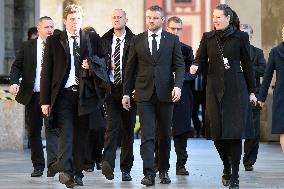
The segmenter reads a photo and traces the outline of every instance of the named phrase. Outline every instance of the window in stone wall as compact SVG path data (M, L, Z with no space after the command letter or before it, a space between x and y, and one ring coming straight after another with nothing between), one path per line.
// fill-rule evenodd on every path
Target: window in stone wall
M192 0L176 0L176 3L188 3L192 2Z

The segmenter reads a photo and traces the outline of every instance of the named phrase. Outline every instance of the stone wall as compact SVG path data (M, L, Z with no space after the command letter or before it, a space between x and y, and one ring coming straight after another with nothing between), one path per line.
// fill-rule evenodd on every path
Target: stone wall
M133 0L135 1L123 0L116 1L110 0L99 1L87 0L80 0L82 1L77 0L83 8L84 12L83 23L83 27L90 26L94 27L99 35L102 35L111 28L111 13L113 9L117 8L121 8L125 10L127 14L128 20L127 26L136 34L140 33L144 31L144 0ZM63 30L63 17L62 19L63 11L63 3L67 1L59 0L40 0L40 16L45 16L43 15L51 16L55 23L55 28Z
M24 145L23 143L24 141L24 136L25 132L24 125L24 106L21 105L15 101L7 100L0 100L0 107L1 111L0 118L0 150L22 150Z

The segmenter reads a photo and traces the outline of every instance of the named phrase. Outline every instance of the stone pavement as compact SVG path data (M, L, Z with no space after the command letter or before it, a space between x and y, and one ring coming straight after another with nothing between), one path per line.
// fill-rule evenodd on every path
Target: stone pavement
M212 142L204 139L188 139L188 145L189 157L187 167L190 172L190 176L175 176L175 163L176 159L174 149L172 147L171 156L171 166L169 173L172 183L169 185L161 185L156 177L156 186L149 188L166 189L220 189L224 188L221 183L222 166ZM31 178L30 173L32 170L29 150L25 150L21 152L0 151L0 189L63 189L66 187L58 182L58 174L53 178L46 178L46 170L41 178ZM244 171L244 167L240 165L240 188L247 189L284 189L284 155L281 153L279 144L265 144L261 143L260 148L259 157L255 166L255 171L251 172ZM121 182L121 174L119 168L119 160L116 161L115 175L115 179L111 181L106 180L100 172L96 170L91 173L85 173L84 182L84 186L74 188L91 189L133 189L146 188L139 183L143 177L142 172L142 161L140 157L139 150L140 140L135 140L134 148L135 158L134 165L131 174L134 180L130 182ZM119 159L119 150L117 156Z

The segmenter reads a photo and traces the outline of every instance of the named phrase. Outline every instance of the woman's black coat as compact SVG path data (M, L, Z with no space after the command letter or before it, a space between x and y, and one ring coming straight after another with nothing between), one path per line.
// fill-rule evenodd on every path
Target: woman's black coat
M233 29L229 35L225 35L221 41L221 47L219 48L217 41L217 34L215 30L204 34L199 47L194 64L199 66L199 72L203 72L207 76L206 97L206 137L213 140L226 139L245 139L254 137L254 130L248 122L251 121L251 110L249 100L249 93L254 92L254 85L253 66L250 60L249 42L247 34L236 29ZM223 57L228 58L230 68L225 70L221 50L224 45Z

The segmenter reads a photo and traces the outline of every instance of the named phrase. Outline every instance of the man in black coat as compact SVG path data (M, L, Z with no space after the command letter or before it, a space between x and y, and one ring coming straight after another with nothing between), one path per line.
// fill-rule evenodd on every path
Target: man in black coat
M121 136L121 144L120 167L122 174L122 181L131 181L132 179L130 173L134 159L133 152L134 132L134 128L136 117L136 107L134 103L128 112L123 108L121 101L123 93L122 89L123 89L122 85L124 78L125 70L129 49L130 41L134 35L126 25L127 19L125 11L121 9L115 9L112 13L112 26L114 27L102 36L103 47L106 54L106 60L107 70L111 83L111 94L106 102L107 120L102 165L102 173L108 180L112 180L114 177L113 173L115 165L116 151L118 144L118 137Z
M16 101L24 105L25 105L27 117L28 136L31 150L31 159L33 164L34 170L31 174L31 177L38 177L43 175L43 171L45 167L45 162L42 142L41 135L41 131L43 123L43 115L39 104L40 98L40 79L41 67L46 38L53 34L54 24L50 17L44 16L39 19L37 29L39 34L38 38L27 41L23 43L21 48L17 54L16 59L12 65L10 75L11 85L9 89L12 94L16 96ZM47 154L47 167L50 168L57 159L57 145L58 131L47 127L45 127ZM50 173L50 169L47 174L48 177L53 177L56 173ZM18 80L22 78L21 82Z
M125 75L123 89L123 100L122 98L123 107L127 110L131 109L130 97L135 88L134 98L137 103L137 107L141 128L141 142L140 151L143 162L143 172L145 176L141 181L142 185L151 186L155 184L154 158L155 144L155 131L157 127L158 153L158 167L160 179L162 184L169 184L171 181L168 175L171 141L170 137L172 121L173 107L173 103L179 100L183 83L184 75L184 63L181 51L180 43L178 37L162 30L164 20L163 9L156 5L146 9L146 21L147 31L132 38Z
M97 55L96 60L94 62L98 63L98 69L103 68L104 64L98 60L103 56L100 40L100 37L96 34L81 31L83 9L78 5L71 4L65 8L63 18L66 30L61 32L61 34L54 35L48 38L45 51L44 61L41 80L41 92L40 101L42 105L42 112L49 117L50 120L56 123L60 130L58 150L58 168L60 173L59 178L60 182L71 188L77 185L83 185L82 179L84 175L82 174L83 164L84 147L87 143L88 125L88 114L92 109L96 109L97 98L93 98L96 93L92 89L94 80L90 78L91 72L88 72L86 65L87 61L95 60L91 55ZM94 67L91 65L90 70Z
M257 157L259 147L260 135L260 109L255 107L254 106L252 112L253 114L252 119L253 119L252 123L254 127L255 131L255 138L253 139L246 139L244 143L244 152L243 163L246 171L253 171L253 165L255 164ZM266 62L264 58L263 52L261 49L257 48L252 45L250 45L250 55L253 66L254 75L255 79L255 87L256 85L255 92L255 93L258 98L259 90L261 85L260 82L260 78L264 76L266 66ZM240 28L240 30L244 31L245 32L249 35L250 42L253 34L253 30L251 26L247 24L242 24Z
M185 69L186 73L184 75L184 81L180 101L174 105L173 116L173 126L172 133L174 141L175 151L177 156L176 169L176 175L189 175L189 173L186 169L185 165L187 160L188 155L186 150L187 146L187 139L192 132L191 123L192 108L193 100L192 90L193 82L196 76L191 75L189 72L190 67L194 60L192 48L184 43L181 43L181 49L185 64ZM182 29L182 21L179 17L170 17L167 21L167 31L175 35L180 36Z

